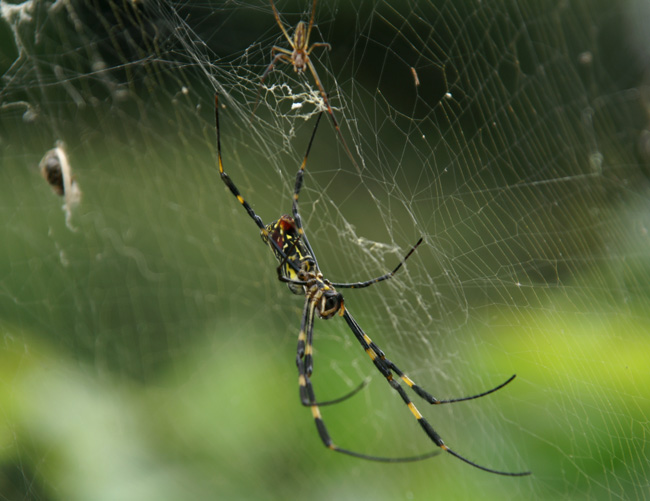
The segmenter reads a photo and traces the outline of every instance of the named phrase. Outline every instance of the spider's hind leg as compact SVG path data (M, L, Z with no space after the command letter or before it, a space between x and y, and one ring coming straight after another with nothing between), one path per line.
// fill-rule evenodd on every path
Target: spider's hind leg
M423 398L431 403L448 403L436 399L417 386L419 391L415 390L415 383L405 375L391 362L386 358L384 354L364 332L347 310L344 314L344 318L357 339L371 359L376 367L382 374L390 385L400 396L424 431L434 444L455 457L476 468L491 473L506 476L526 476L531 472L507 472L496 470L482 466L462 456L451 449L445 444L441 437L417 409L400 383L393 377L393 373L397 374L403 381ZM454 400L451 401L467 400L488 394L504 386L514 378L510 378L507 382L494 389L477 396ZM430 397L431 401L424 396Z
M389 463L419 461L439 454L438 450L418 456L393 458L366 455L342 448L334 444L321 415L320 406L325 404L317 402L311 382L311 362L312 352L311 341L315 311L315 304L310 298L306 297L301 324L296 361L298 369L301 400L303 404L310 407L321 440L328 449L358 458ZM365 381L362 386L345 396L325 403L335 403L345 399L357 392L361 387L365 386Z

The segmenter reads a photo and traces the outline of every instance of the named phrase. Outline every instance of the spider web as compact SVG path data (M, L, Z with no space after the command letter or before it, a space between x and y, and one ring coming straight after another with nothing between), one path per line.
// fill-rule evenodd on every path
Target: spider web
M167 2L151 0L35 1L0 3L0 210L3 223L0 239L0 499L71 499L288 498L428 498L434 493L452 499L639 499L648 497L649 332L650 222L647 4L637 1L482 2L478 1L320 2L310 42L329 42L333 50L315 49L311 57L359 170L353 166L325 112L309 158L299 208L324 275L335 283L365 280L390 271L421 235L425 241L393 280L362 290L345 291L346 306L369 335L408 375L439 398L461 397L490 389L516 373L515 382L479 400L435 407L413 400L450 447L481 465L507 471L532 470L533 476L513 479L483 473L447 455L417 463L385 465L330 454L320 443L310 412L299 404L294 359L302 300L278 283L273 259L252 222L218 179L213 98L219 91L224 167L265 223L289 211L295 175L323 101L311 75L281 64L259 85L273 45L288 47L267 2ZM320 401L338 397L371 375L370 385L351 400L321 410L336 444L362 453L395 457L421 454L435 449L396 394L390 389L339 318L316 322L314 387ZM57 196L39 173L39 162L56 146L63 150L81 196L79 204ZM309 21L311 2L280 1L277 6L290 34L300 20Z

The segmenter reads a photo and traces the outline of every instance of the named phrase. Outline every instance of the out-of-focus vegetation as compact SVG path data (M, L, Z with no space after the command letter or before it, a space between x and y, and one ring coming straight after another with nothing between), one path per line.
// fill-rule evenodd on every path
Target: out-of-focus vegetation
M357 178L341 150L330 122L323 120L310 157L301 201L306 226L324 272L334 281L362 280L384 273L421 233L426 240L393 283L346 293L346 306L393 361L439 398L459 397L489 389L517 372L517 379L499 392L476 401L432 407L413 400L452 449L485 466L508 471L532 470L530 478L506 478L478 471L446 454L418 463L384 464L363 461L329 452L321 443L309 410L300 405L294 360L302 301L277 282L274 260L236 200L223 187L214 164L213 83L237 94L218 71L214 80L175 78L184 66L151 65L144 53L123 66L127 53L112 49L114 73L142 70L126 106L113 94L96 98L102 72L78 65L70 85L95 97L76 109L70 88L25 72L26 94L37 101L35 122L18 115L14 106L0 110L0 499L76 500L277 499L634 499L647 498L649 397L650 201L645 157L635 141L644 138L640 118L618 102L642 103L639 71L613 72L612 41L625 25L622 5L611 5L612 20L589 12L589 2L562 13L529 6L520 25L513 9L447 2L419 3L421 9L454 19L452 7L468 9L467 26L484 26L469 39L449 38L439 50L448 55L465 43L475 48L445 62L460 68L473 61L456 83L455 100L481 104L457 109L400 85L396 67L374 56L396 57L397 40L414 34L389 16L389 4L322 7L322 34L332 36L331 72L351 53L369 58L373 68L353 74L352 112L374 110L358 122L367 152L374 141L395 155L385 165L375 161ZM369 375L371 384L351 400L321 409L333 438L340 446L369 454L396 457L427 453L433 447L394 391L390 389L339 318L316 322L314 386L321 401L341 396ZM222 116L224 159L227 170L266 222L289 210L295 173L314 120L277 134L295 156L254 137L250 117L226 91ZM257 10L220 5L195 29L220 56L248 38L276 43L277 27L265 2L260 36ZM68 228L60 200L40 176L37 163L56 138L64 141L83 196ZM509 73L517 63L502 55L496 67L484 41L502 37L516 45L521 73ZM422 129L445 138L435 153L444 172L433 171L421 154ZM400 247L395 254L377 246L368 261L341 222L353 224L361 237ZM597 48L604 50L588 75L559 72L556 60L598 57ZM346 41L363 28L366 9L380 27L367 47L358 41L350 53ZM482 94L471 69L481 75L485 63L507 90ZM388 134L381 128L390 110L407 109L411 98L415 116L391 116L405 135ZM233 18L256 13L234 42L224 42ZM519 124L513 142L498 150L496 126ZM595 118L577 114L575 100L589 90ZM46 55L15 51L16 60L32 64ZM555 29L566 24L576 39L557 42ZM557 118L557 130L540 130L544 113ZM586 158L599 162L600 171L581 175ZM448 112L450 132L438 131L440 110ZM66 47L59 52L84 61L88 53ZM602 29L596 41L580 30L588 24ZM558 106L545 110L531 97L546 98ZM352 122L341 120L343 132L353 139ZM527 105L512 112L498 100ZM287 2L287 13L302 13L305 8ZM448 163L459 143L461 155Z

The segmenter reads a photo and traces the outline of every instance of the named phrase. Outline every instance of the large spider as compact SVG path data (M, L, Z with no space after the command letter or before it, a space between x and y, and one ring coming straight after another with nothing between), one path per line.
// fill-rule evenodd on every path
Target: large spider
M271 50L272 61L261 76L260 87L254 110L259 100L259 93L266 78L278 62L283 62L292 65L296 73L300 74L309 69L320 92L324 104L346 152L356 168L360 173L358 165L346 143L332 109L322 83L310 58L311 52L316 48L325 48L331 51L331 44L323 42L316 42L309 46L309 40L314 22L314 17L317 0L313 1L310 20L307 28L304 21L299 22L294 31L293 40L289 35L272 0L270 0L275 19L285 37L290 44L291 50L274 45Z
M334 283L323 277L303 227L298 207L298 201L307 160L322 114L318 116L305 154L296 176L292 207L292 216L284 215L266 226L243 197L223 168L220 137L218 96L215 96L215 114L218 164L221 178L259 228L263 241L268 244L279 262L277 270L279 280L286 283L294 294L304 294L305 299L298 341L296 362L299 376L299 391L302 404L310 408L320 437L325 446L334 451L360 458L385 462L400 462L420 460L436 455L438 451L419 456L394 458L371 456L336 446L328 432L320 412L320 406L337 403L351 396L361 389L362 385L343 397L327 402L320 402L316 400L311 380L313 369L313 328L315 316L328 320L337 314L344 318L353 334L389 384L400 396L432 442L446 452L475 467L491 473L510 476L524 476L531 472L503 472L481 466L460 455L445 445L441 437L417 409L400 383L399 379L429 404L440 404L472 400L494 392L511 382L515 375L495 388L473 396L444 400L437 399L418 385L396 366L360 327L345 307L342 294L335 288L363 288L391 278L421 243L422 237L392 271L374 279L352 283Z

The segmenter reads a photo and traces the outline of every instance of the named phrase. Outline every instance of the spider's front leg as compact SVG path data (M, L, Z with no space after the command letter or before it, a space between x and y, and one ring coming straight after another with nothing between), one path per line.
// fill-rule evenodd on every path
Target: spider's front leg
M287 50L280 47L274 46L271 50L272 60L271 62L262 75L259 84L255 102L251 115L250 119L252 120L258 106L260 97L264 82L269 73L274 69L276 64L280 61L283 61L287 63L291 63L291 52Z
M280 61L282 61L288 64L292 64L292 52L285 49L277 46L273 46L271 50L272 61L271 62L262 75L260 81L260 86L262 86L266 77L274 69L276 64Z

